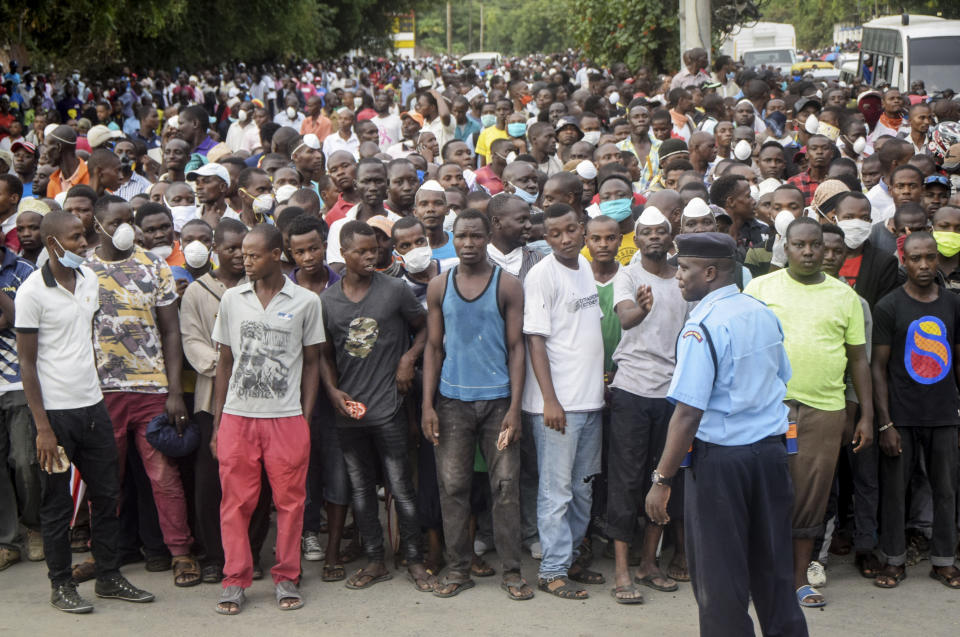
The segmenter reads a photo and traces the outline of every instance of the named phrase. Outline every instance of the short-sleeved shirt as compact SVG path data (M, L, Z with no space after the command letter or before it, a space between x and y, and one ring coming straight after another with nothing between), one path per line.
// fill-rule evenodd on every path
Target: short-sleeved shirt
M545 336L547 355L556 396L565 411L589 411L601 409L603 405L603 342L601 326L602 314L595 282L590 265L583 257L578 255L578 269L572 269L560 264L552 253L532 267L525 277L523 284L525 297L523 330L524 334ZM525 384L521 408L525 412L536 414L543 413L544 403L541 389L534 373L528 349L527 355Z
M596 287L600 306L603 317L601 321L601 329L604 352L604 371L606 375L615 369L616 365L613 360L613 355L620 341L622 332L619 318L614 310L615 305L614 298L614 278L603 283L596 281Z
M49 265L45 264L41 269L33 272L19 288L15 301L16 312L15 323L17 332L37 334L38 342L37 359L37 374L43 397L44 408L48 410L60 410L86 407L100 402L102 397L93 350L93 317L99 306L98 279L94 272L84 265L77 270L75 288L73 294L61 286L54 277Z
M922 302L912 298L901 286L879 301L874 309L873 345L888 345L891 349L887 370L890 417L897 426L953 426L960 424L958 390L954 372L954 348L960 340L957 329L960 324L960 298L940 287L938 299L930 302Z
M847 364L846 345L865 345L864 318L858 296L849 285L826 275L821 283L807 285L796 282L785 269L752 280L743 291L765 303L777 316L783 326L785 346L794 372L787 389L787 397L814 408L829 411L845 409L843 377Z
M214 341L230 347L233 355L233 366L223 413L254 418L278 418L303 414L300 396L304 347L324 342L325 338L321 318L321 305L317 295L284 277L284 285L264 308L251 282L243 283L229 289L223 294L212 336Z
M16 345L16 336L12 325L0 331L0 393L22 390L19 360ZM16 253L8 248L0 249L0 292L5 293L12 299L16 299L18 289L36 268L30 262L18 257Z
M392 420L399 410L402 398L397 388L396 373L402 355L409 349L411 342L411 324L421 317L425 312L407 284L401 280L375 272L366 295L358 302L353 302L343 292L341 279L321 294L324 326L335 351L338 376L338 388L366 406L365 416L358 420L335 414L337 425L343 427L382 425Z
M619 345L613 355L618 371L611 386L639 396L650 398L662 398L666 397L676 362L676 340L688 314L688 303L684 300L675 278L666 279L646 271L641 262L620 269L614 280L613 306L625 301L635 301L638 289L643 285L650 286L653 297L653 304L649 313L640 324L628 330L624 330Z
M344 225L349 221L356 220L359 209L359 203L347 211L344 217L330 224L327 241L326 259L327 263L343 263L340 239L340 234ZM386 217L390 220L396 222L402 217L387 209Z
M146 393L166 393L168 383L164 361L160 333L156 318L156 309L176 303L178 298L175 281L169 265L162 259L135 246L131 255L120 261L105 261L94 251L89 254L86 264L98 277L100 288L100 309L94 320L94 345L101 386L104 392L119 391Z
M507 139L509 136L506 129L500 129L495 125L483 129L479 134L477 138L477 142L475 150L476 154L483 156L488 165L491 160L491 144L498 139Z
M776 315L761 303L747 295L739 293L736 286L732 284L711 292L692 310L677 339L677 363L667 396L672 403L681 402L704 411L696 437L705 442L727 446L747 445L767 437L786 433L788 409L783 401L792 370L784 345L783 333Z

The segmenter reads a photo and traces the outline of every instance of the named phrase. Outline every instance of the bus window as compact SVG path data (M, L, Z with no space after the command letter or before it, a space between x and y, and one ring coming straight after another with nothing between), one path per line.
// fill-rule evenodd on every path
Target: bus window
M954 88L960 86L960 67L956 64L960 56L960 37L956 36L936 37L908 40L910 73L909 78L911 82L922 80L925 84L926 90L931 94L949 88Z

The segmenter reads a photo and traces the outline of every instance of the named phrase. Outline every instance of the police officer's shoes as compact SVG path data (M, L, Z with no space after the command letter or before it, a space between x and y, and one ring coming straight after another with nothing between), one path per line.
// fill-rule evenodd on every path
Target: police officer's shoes
M55 608L64 612L78 614L90 613L94 610L94 606L82 598L79 594L75 584L71 581L54 586L51 596L51 605Z
M119 599L125 601L137 603L145 603L154 601L155 597L152 593L139 589L131 584L126 578L119 574L117 574L104 579L98 579L95 586L95 594L99 597L104 598Z

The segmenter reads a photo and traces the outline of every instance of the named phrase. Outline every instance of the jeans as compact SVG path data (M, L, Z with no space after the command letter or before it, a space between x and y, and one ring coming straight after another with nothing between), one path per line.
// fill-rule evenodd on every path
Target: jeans
M585 535L590 519L592 499L592 478L600 472L602 439L601 411L566 412L566 432L561 433L545 426L543 414L523 414L523 418L528 421L536 444L540 479L537 504L539 534L543 552L538 576L545 579L565 576L577 555L577 550Z
M504 572L520 572L520 516L519 493L520 453L518 444L514 443L501 450L497 450L497 441L503 419L509 406L509 398L470 402L459 401L441 396L436 403L439 422L439 445L435 447L444 532L448 553L448 566L451 571L468 577L473 554L469 531L475 450L478 443L487 464L491 495L494 539Z
M117 513L120 492L117 449L113 429L104 401L91 406L65 410L47 410L47 416L58 443L79 472L85 483L91 511L91 550L95 560L97 577L103 579L118 572L119 560L118 544L119 524ZM42 537L49 578L54 587L71 580L71 557L69 529L74 507L70 491L70 471L51 474L41 472L42 496L40 512Z
M40 503L41 497L40 472L35 443L36 431L23 391L11 391L0 394L0 546L13 547L18 534L18 507L20 511L20 519L26 527L35 530L40 528Z
M394 498L400 527L401 548L408 563L412 564L424 562L420 545L421 536L416 503L416 494L412 482L407 450L407 430L403 418L398 415L390 422L380 425L360 427L341 427L338 433L351 485L354 513L368 559L373 562L384 562L383 532L379 518L379 504L376 491L377 459L381 460L385 485Z
M909 481L922 455L926 461L927 471L933 495L933 531L930 546L930 561L935 568L954 564L954 553L957 542L956 515L956 489L958 474L958 426L941 426L937 427L901 427L897 429L901 438L901 455L892 457L880 453L882 508L880 546L889 564L899 566L905 564L906 550L905 524L906 520L906 498Z

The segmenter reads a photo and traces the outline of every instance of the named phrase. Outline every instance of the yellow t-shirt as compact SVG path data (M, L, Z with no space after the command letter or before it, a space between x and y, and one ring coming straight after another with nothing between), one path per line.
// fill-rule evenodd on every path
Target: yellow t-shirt
M493 125L482 130L478 137L475 152L484 156L486 163L490 163L491 148L490 147L493 142L499 139L507 139L509 136L505 129L500 129Z
M637 247L635 242L634 233L630 233L622 236L621 243L617 253L616 259L621 265L625 266L629 265L634 255L637 251ZM592 261L592 258L587 247L585 245L580 252L588 261Z

